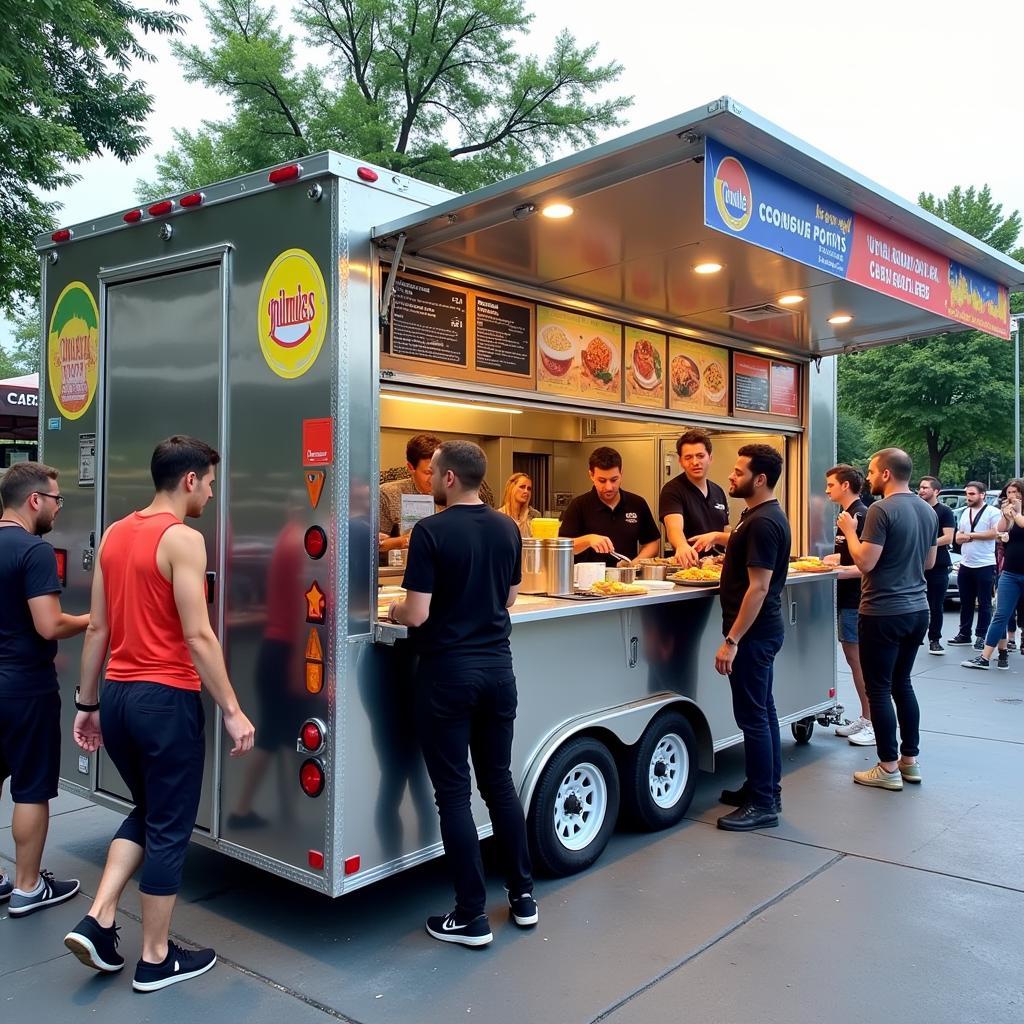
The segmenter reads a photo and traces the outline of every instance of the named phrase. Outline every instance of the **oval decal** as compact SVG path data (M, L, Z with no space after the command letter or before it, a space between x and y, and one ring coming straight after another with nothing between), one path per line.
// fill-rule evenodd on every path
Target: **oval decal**
M308 371L317 359L325 338L328 318L327 290L325 281L317 263L308 252L297 248L284 251L273 262L265 275L259 298L258 321L258 336L262 353L269 367L277 376L287 379L298 378Z

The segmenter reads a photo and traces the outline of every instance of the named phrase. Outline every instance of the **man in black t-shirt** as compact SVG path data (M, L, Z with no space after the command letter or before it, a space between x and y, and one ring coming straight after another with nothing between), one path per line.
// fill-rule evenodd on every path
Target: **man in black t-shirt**
M563 512L558 536L573 538L575 562L602 562L611 567L617 563L610 553L614 551L630 559L649 558L657 555L662 535L644 498L621 488L622 460L618 451L609 447L599 447L593 451L589 459L589 474L594 486L590 491L573 499Z
M839 580L837 584L837 621L838 637L851 672L860 703L860 716L851 723L835 727L836 736L846 737L852 745L872 746L875 741L866 689L860 661L858 622L861 587L861 575L850 553L844 534L837 527L835 541L835 553L825 557L824 561L839 568ZM852 466L840 463L826 472L826 493L829 499L855 518L857 537L861 535L867 510L860 497L864 482L864 476Z
M917 494L932 507L937 517L937 547L934 567L925 573L929 611L929 654L940 656L946 653L941 641L945 600L952 566L950 553L956 526L956 516L949 506L938 500L942 485L938 478L931 476L923 476L919 483Z
M676 563L689 567L696 566L702 554L724 550L729 535L729 508L724 490L708 478L712 457L711 437L705 430L691 429L680 436L675 447L683 473L670 480L662 489L659 501L659 518L665 525L667 544L674 549Z
M785 639L780 597L787 580L791 535L788 521L773 492L784 466L781 454L766 444L748 444L739 449L734 469L729 478L730 496L745 499L747 505L728 542L719 591L723 617L723 642L716 655L715 670L729 677L736 721L744 736L746 779L740 789L722 792L722 801L739 809L718 819L718 828L731 831L744 831L777 826L781 803L781 740L772 690L774 660Z
M79 889L79 880L58 880L39 868L48 828L48 801L57 796L60 748L60 695L54 663L58 640L81 634L89 625L89 616L64 614L59 597L61 590L54 549L40 538L51 530L62 503L55 469L32 461L12 465L0 482L0 501L4 510L0 522L0 687L0 785L9 777L13 806L12 829L16 853L16 876L13 881L0 872L0 902L10 901L8 913L13 917L24 916L72 898Z
M523 810L511 776L510 766L517 693L509 640L511 626L508 610L515 602L521 580L521 537L515 521L483 504L478 494L487 466L483 451L470 441L450 441L442 443L432 458L432 487L435 500L445 510L418 522L411 534L404 582L407 597L392 604L388 618L411 627L410 637L420 660L416 681L417 720L427 768L434 787L444 848L454 876L456 903L453 912L428 918L425 928L436 939L471 946L487 945L493 938L485 911L486 891L477 831L471 811L470 752L478 785L490 813L495 837L503 858L511 914L517 926L530 927L538 922Z

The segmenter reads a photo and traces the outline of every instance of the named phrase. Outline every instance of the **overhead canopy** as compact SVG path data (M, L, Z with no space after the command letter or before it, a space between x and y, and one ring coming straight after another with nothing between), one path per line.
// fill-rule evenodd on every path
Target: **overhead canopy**
M702 108L377 228L374 236L383 249L394 249L404 235L404 256L620 310L625 317L648 316L674 327L730 336L809 357L974 326L1007 337L1009 292L1024 289L1024 267L828 158L725 97ZM539 212L553 201L572 205L572 217L550 220ZM693 269L703 263L720 263L722 271L703 276ZM797 305L779 306L780 296L803 296ZM837 313L853 317L845 326L828 323Z
M15 440L35 441L37 437L38 410L38 374L33 374L0 380L0 438Z

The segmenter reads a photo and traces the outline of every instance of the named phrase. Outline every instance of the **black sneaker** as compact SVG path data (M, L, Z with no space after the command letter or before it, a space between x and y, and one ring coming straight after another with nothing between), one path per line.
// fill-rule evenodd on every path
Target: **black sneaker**
M132 986L135 991L142 992L156 991L177 983L194 978L212 969L218 960L215 951L209 948L195 950L185 949L169 941L167 958L161 963L155 964L139 960L137 964Z
M532 894L528 892L515 897L508 893L508 897L511 914L515 924L521 927L530 927L536 925L539 919L538 905Z
M1006 649L1009 652L1014 652L1017 650L1017 646L1016 642L1008 639Z
M934 655L945 655L946 651L938 640L934 641L930 641L929 646L929 654Z
M766 828L776 827L780 824L776 811L749 805L747 805L717 819L717 827L722 830L731 831L751 831Z
M86 966L101 972L114 973L121 970L126 962L117 951L119 929L116 924L104 929L92 916L86 915L64 939L64 945Z
M11 917L26 916L44 908L62 903L70 899L79 891L80 884L78 879L58 880L49 871L41 871L42 889L33 896L26 896L16 889L10 895L8 913Z
M6 902L10 897L14 888L14 883L10 876L0 872L0 903Z
M970 636L959 633L955 637L947 641L950 646L969 646L972 644L972 640Z
M974 642L973 646L975 650L982 651L985 645L984 643L984 639L980 637L977 637Z
M724 789L720 795L720 802L728 806L743 807L751 803L752 796L745 782L738 790ZM782 808L781 792L777 792L773 805L773 809L776 814L781 814Z
M990 660L979 655L973 658L965 660L961 662L961 667L984 670L988 670L990 666Z
M997 665L997 669L1004 670L1009 670L1008 652L1005 650L1001 650L998 652Z
M444 915L429 917L426 922L426 930L433 937L441 941L456 943L472 947L477 947L489 944L493 938L486 915L481 914L469 922L463 923L458 922L454 911Z

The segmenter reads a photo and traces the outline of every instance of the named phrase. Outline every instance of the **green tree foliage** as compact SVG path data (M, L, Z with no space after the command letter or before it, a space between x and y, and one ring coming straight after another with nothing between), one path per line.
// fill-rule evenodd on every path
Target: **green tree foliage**
M923 454L919 471L940 477L946 458L957 471L975 466L1001 452L1012 452L1013 345L979 332L968 331L944 334L839 358L839 411L865 423L873 447L893 445ZM919 205L989 245L1020 260L1024 257L1024 249L1015 248L1023 224L1018 210L1004 218L1001 204L993 202L989 187L961 189L958 185L944 199L921 193Z
M0 237L0 308L13 315L19 303L38 290L38 262L31 243L35 234L51 229L58 206L40 195L78 180L67 166L105 150L128 162L149 144L142 130L152 102L140 83L129 79L130 61L150 59L136 37L140 33L172 33L180 30L181 14L144 10L120 0L0 0L0 22L6 29L0 36Z
M14 319L15 329L13 344L10 349L0 348L0 379L38 372L39 366L40 334L40 324L38 312L16 315Z
M569 32L558 34L546 59L520 55L515 44L528 33L532 16L524 11L522 0L299 0L281 26L276 7L251 0L215 0L203 6L209 37L206 47L175 45L186 79L206 85L231 98L232 115L222 121L204 121L198 131L176 131L176 146L159 159L157 180L139 183L140 193L149 198L198 186L326 149L334 149L462 192L528 169L566 147L593 143L600 131L617 125L632 101L629 97L597 98L621 73L621 64L596 62L596 46L580 46ZM300 60L291 26L296 26L321 63Z

